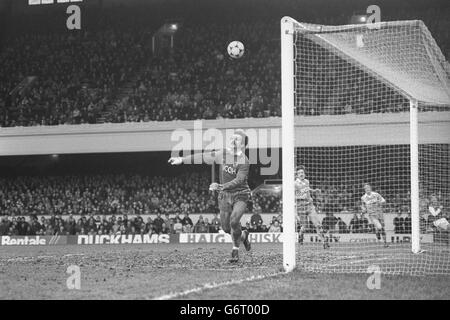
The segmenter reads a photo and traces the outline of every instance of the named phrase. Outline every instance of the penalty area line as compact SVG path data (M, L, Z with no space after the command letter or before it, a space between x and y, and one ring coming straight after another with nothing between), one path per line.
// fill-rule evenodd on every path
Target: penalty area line
M151 299L153 300L168 300L177 298L185 296L194 293L199 293L206 290L215 289L232 285L238 285L243 283L255 281L262 280L274 277L285 274L288 274L284 271L283 271L273 273L264 275L252 276L240 279L235 280L231 280L217 283L215 282L211 283L207 283L201 286L177 292L167 294L157 297Z

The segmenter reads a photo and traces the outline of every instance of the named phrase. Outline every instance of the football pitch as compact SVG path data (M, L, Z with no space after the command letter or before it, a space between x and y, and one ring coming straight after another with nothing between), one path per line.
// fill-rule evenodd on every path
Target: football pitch
M233 300L250 299L450 299L449 257L448 246L439 251L431 250L420 255L411 255L407 244L398 244L385 249L369 250L360 244L323 250L318 244L306 244L298 247L298 267L293 273L285 274L282 269L282 244L254 244L251 252L241 251L241 261L236 264L228 263L230 244L162 244L158 245L94 245L78 246L72 245L31 247L0 247L0 299L219 299ZM367 266L378 263L384 270L395 270L401 274L381 274L380 289L368 289L367 284ZM68 289L67 280L71 275L66 272L69 266L78 266L80 271L80 289ZM425 263L439 268L436 275L419 275Z

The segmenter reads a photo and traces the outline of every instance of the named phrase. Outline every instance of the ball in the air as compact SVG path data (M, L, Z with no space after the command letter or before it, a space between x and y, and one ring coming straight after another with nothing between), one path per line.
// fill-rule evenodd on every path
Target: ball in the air
M244 54L245 48L242 42L238 41L234 41L230 42L227 48L228 53L230 57L234 59L238 59L242 57Z

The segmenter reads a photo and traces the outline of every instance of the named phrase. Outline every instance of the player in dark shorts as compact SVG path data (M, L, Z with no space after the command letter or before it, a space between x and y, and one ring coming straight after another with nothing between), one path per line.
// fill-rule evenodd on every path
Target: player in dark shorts
M243 130L239 129L231 136L230 146L223 150L194 154L193 156L181 157L171 157L168 162L173 165L200 163L218 163L220 166L220 183L215 182L210 185L209 190L219 192L218 197L221 225L224 232L232 235L233 245L230 262L237 262L239 259L239 249L241 241L248 252L251 248L248 230L242 231L240 221L247 208L251 195L247 180L250 166L249 161L245 154L245 149L248 143L248 138Z

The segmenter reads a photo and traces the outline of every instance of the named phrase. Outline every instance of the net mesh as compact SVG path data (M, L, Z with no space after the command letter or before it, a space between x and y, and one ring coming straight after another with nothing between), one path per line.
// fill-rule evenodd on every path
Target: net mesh
M324 250L322 240L311 220L304 227L306 233L301 244L297 245L297 263L300 268L316 272L365 272L374 266L386 274L450 274L450 245L449 228L445 226L450 210L450 130L450 68L425 25L420 21L382 22L375 28L359 25L333 27L299 23L295 26L294 45L295 70L294 75L296 127L295 140L295 164L306 166L306 177L317 192L312 193L314 206L331 247ZM411 99L418 101L420 107L419 120L419 175L421 247L423 253L414 255L411 251L409 112ZM377 220L383 220L387 246L383 242L383 230L377 232L375 217L361 207L361 198L365 193L363 183L369 183L386 201Z

